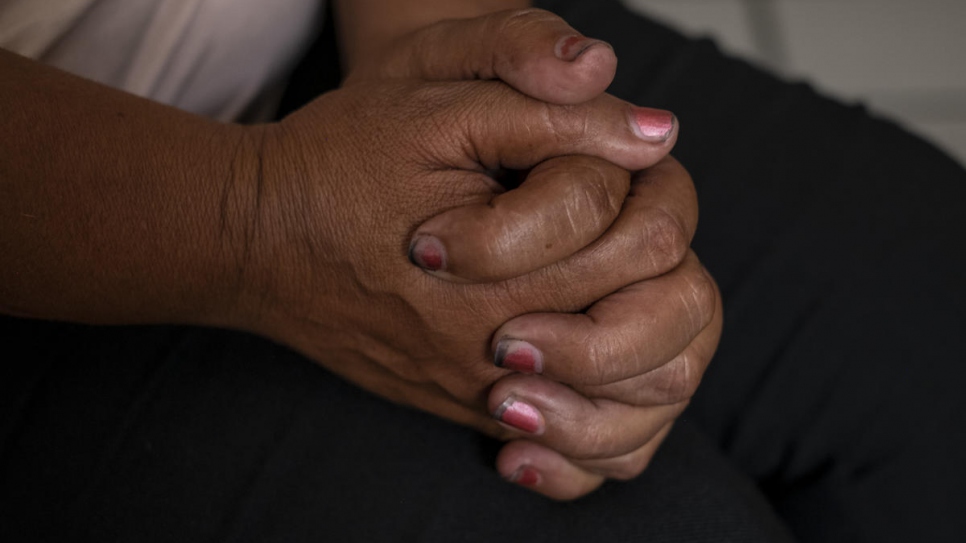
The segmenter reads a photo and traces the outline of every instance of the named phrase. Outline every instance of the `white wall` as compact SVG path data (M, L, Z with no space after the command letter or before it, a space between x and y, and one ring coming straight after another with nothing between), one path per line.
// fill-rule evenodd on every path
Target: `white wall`
M873 109L900 121L910 129L942 147L966 164L966 0L624 0L633 8L672 25L691 35L711 35L725 50L752 59L794 79L807 79L825 92L849 100L861 100Z

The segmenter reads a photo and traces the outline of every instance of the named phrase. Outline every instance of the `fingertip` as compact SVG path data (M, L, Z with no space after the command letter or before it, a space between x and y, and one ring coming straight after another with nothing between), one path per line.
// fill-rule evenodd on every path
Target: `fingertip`
M528 10L521 13L506 12L502 16L508 18L500 26L502 32L499 45L493 49L492 73L495 77L504 81L517 90L536 99L551 103L567 105L582 103L604 93L616 74L617 58L611 45L604 41L582 35L558 16L541 10Z
M475 280L457 275L453 273L449 254L444 243L438 238L432 235L420 234L413 238L407 256L410 263L434 277L448 282L466 284L475 282Z
M631 106L631 127L636 136L642 140L651 143L665 143L669 141L676 135L678 124L676 116L671 111L645 107Z
M531 404L521 400L513 395L509 395L492 411L492 416L502 424L511 429L535 436L543 435L546 430L546 423L541 411Z
M427 271L434 272L445 271L447 264L447 251L441 240L433 236L425 234L418 234L411 242L408 253L408 258L412 264Z
M510 482L518 484L525 487L538 487L542 481L542 476L539 470L531 466L524 464L504 478Z
M580 57L593 48L598 47L610 48L609 44L600 40L593 39L580 36L566 36L558 40L554 48L554 53L557 58L566 62L576 62Z
M582 470L558 453L535 443L523 440L517 440L506 444L497 456L496 465L497 472L507 481L556 500L565 501L577 499L597 489L605 481L602 476Z
M612 82L616 74L617 59L613 49L607 42L586 38L570 36L562 38L554 48L556 60L547 62L552 66L544 77L534 79L530 84L534 97L553 103L566 105L583 103L603 94ZM530 74L541 70L528 70ZM529 75L523 74L520 78L525 79ZM521 80L521 87L527 85Z
M543 353L537 348L528 342L511 338L501 338L495 350L494 364L499 367L525 374L539 374L543 372Z

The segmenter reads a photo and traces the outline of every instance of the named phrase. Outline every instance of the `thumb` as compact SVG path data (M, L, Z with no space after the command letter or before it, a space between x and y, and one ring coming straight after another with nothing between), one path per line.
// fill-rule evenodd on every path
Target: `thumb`
M500 79L523 94L542 101L560 104L572 104L584 102L603 93L612 81L616 71L617 59L611 46L605 42L584 37L558 16L542 9L504 11L476 18L442 21L411 34L389 53L390 58L365 76L435 80Z

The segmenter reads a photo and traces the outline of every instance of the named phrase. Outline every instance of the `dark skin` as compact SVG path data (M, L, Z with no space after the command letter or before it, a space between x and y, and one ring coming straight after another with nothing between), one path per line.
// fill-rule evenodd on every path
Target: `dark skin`
M11 314L97 323L185 323L245 329L293 347L325 367L382 396L510 440L498 459L499 472L556 499L570 499L595 489L606 477L629 478L639 474L694 390L720 335L720 302L715 285L688 248L697 218L693 188L685 171L667 155L676 133L644 138L634 122L650 113L600 93L612 74L613 52L601 45L575 62L556 58L560 40L577 33L543 11L445 23L404 37L384 55L360 56L343 89L325 95L278 124L247 127L219 124L108 89L3 52L0 110L10 141L0 150L0 247L7 263L0 272L0 305ZM493 366L491 359L501 339L521 340L542 353L542 375L528 375ZM409 246L419 236L430 236L446 247L446 268L423 271L408 261ZM528 433L492 418L509 397L539 411L537 431ZM451 51L475 32L492 39L457 66L448 58L427 59L421 50ZM500 168L530 171L520 189L504 192L486 173ZM525 74L584 72L565 93ZM505 81L451 81L464 71Z

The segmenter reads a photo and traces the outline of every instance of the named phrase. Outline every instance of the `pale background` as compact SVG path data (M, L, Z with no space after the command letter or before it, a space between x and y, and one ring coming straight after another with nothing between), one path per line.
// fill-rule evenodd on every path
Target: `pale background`
M899 121L912 131L928 139L966 164L966 0L624 0L627 5L675 27L689 35L713 37L724 50L768 67L792 80L806 80L824 92L851 102L860 101L875 111Z

